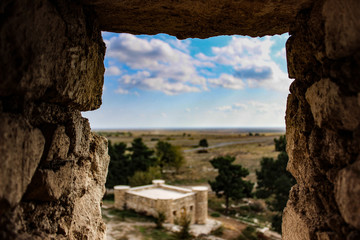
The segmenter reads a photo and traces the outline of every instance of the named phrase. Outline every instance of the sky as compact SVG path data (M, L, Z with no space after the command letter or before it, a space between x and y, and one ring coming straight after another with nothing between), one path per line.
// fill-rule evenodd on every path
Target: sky
M221 36L204 39L191 39L179 40L175 37L164 34L160 34L152 36L144 35L119 34L103 32L103 38L107 48L104 62L105 70L102 105L98 110L81 113L88 118L93 129L173 128L222 128L255 127L285 127L285 114L286 100L292 80L288 78L286 63L285 44L289 34L253 38L242 36Z

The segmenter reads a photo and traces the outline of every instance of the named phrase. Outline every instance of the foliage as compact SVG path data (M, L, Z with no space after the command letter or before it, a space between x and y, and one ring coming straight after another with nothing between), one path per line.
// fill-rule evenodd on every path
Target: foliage
M157 216L154 221L156 225L157 230L158 229L162 229L163 227L163 223L165 222L166 218L165 214L163 212L159 212L158 214L158 218Z
M264 240L269 239L263 235L265 234L259 233L261 232L256 232L256 229L254 227L248 226L247 228L243 230L241 235L239 236L238 236L237 240L258 240L262 239Z
M275 151L286 152L286 139L285 135L281 136L280 135L279 139L274 138L276 139L274 139L275 147Z
M277 232L281 233L282 227L281 229L282 223L282 215L279 213L275 215L272 218L272 228Z
M135 171L147 171L147 170L150 166L154 166L156 163L156 158L152 155L154 155L154 151L150 149L143 143L142 138L136 138L132 141L131 146L128 150L132 152L130 156L131 162L131 173L135 173Z
M211 213L211 217L216 217L217 218L221 216L220 213L216 212L212 212L214 213Z
M178 239L181 240L191 239L192 237L191 233L190 235L190 230L191 220L190 216L186 215L187 214L182 214L179 221L179 226L180 224L181 229L177 234Z
M179 147L174 146L167 142L163 141L159 141L156 145L155 150L156 148L156 154L158 158L158 164L160 167L162 173L163 168L166 167L173 167L178 171L180 167L184 164L184 157Z
M245 168L240 165L232 165L236 158L229 156L221 157L212 159L210 162L214 168L218 169L218 175L215 179L215 181L208 181L213 191L215 191L217 197L225 196L226 212L228 212L229 204L230 199L234 200L238 200L245 197L250 197L253 186L252 182L243 180L250 172Z
M212 230L210 234L215 236L219 236L223 235L224 230L224 226L222 225L220 225L220 226L213 230Z
M149 183L148 179L152 177L157 178L162 177L157 173L160 172L156 169L149 170L150 167L156 165L156 158L152 155L154 155L154 151L150 150L143 142L141 138L137 138L133 140L130 148L127 148L126 144L121 142L112 145L110 141L109 142L108 150L110 158L110 162L108 170L107 180L106 185L107 188L112 188L116 185L128 185L132 179L131 185L136 185L143 182Z
M146 171L136 171L133 176L129 177L129 182L130 186L134 187L137 186L146 185L151 183L153 179L158 179L162 177L161 172L159 167L148 167L150 168Z
M130 164L130 159L128 155L126 153L126 144L124 143L119 143L112 145L110 141L109 140L108 148L108 152L110 157L110 161L108 171L107 179L105 184L107 188L112 188L116 185L124 185L128 184L128 175L129 177L131 173Z
M275 145L275 149L280 152L276 160L272 158L263 158L261 161L261 167L260 171L256 171L258 183L256 194L257 197L262 198L267 198L272 197L267 202L268 207L273 211L278 212L272 220L272 226L276 231L281 232L281 214L286 205L288 198L289 192L292 186L296 183L294 178L292 177L290 173L286 171L286 167L288 162L288 156L286 152L286 140L285 136L282 136L278 139L274 139Z
M207 148L209 146L207 140L208 139L201 139L199 142L199 146L202 147Z

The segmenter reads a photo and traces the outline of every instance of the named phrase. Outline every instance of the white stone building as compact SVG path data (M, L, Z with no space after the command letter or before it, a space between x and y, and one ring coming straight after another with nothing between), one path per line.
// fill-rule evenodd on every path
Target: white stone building
M114 187L115 205L116 208L121 209L127 208L132 209L138 212L142 212L152 216L157 217L159 213L164 213L166 218L165 223L173 223L183 215L190 216L191 218L191 222L197 224L205 224L207 219L208 205L208 188L203 186L196 187L192 187L192 190L168 185L166 185L164 180L153 180L151 185L137 187L131 188L128 186L119 185Z

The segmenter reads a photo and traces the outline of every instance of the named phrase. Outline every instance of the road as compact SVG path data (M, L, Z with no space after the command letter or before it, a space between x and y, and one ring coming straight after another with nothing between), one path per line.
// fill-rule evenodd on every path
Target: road
M242 144L257 143L263 143L274 139L274 136L258 136L250 139L246 139L235 141L229 142L225 142L212 145L206 148L209 149L210 149L222 147L232 145ZM193 152L204 149L203 147L196 147L198 148L187 149L182 152L188 153L186 152Z

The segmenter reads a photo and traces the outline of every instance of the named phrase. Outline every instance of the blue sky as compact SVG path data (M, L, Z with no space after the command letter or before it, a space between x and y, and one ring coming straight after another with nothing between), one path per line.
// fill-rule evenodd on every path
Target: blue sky
M242 36L222 36L205 39L193 39L179 40L169 35L159 34L154 36L142 35L119 34L103 32L104 41L107 47L105 59L105 81L103 95L103 103L100 109L89 112L84 112L83 116L89 119L92 128L121 128L176 128L245 127L284 127L285 106L289 87L292 80L288 78L286 65L285 46L288 34L259 38L253 38Z

